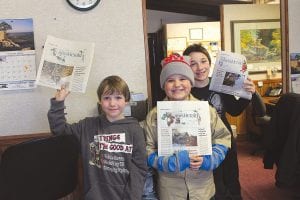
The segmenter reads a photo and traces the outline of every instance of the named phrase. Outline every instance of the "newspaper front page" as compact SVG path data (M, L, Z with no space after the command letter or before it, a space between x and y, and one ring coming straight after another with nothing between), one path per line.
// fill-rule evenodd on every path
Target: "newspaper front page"
M217 56L215 64L209 89L218 92L233 95L247 99L251 99L252 97L251 93L246 91L243 87L244 82L248 75L246 57L240 54L230 52L220 51Z
M207 101L157 101L157 116L158 138L158 156L167 156L171 155L176 152L182 150L188 150L191 155L211 155L212 151L210 120L209 105Z
M56 89L60 89L62 84L66 85L70 91L83 93L85 92L92 63L94 52L95 43L90 43L74 41L66 40L58 38L52 36L48 36L45 44L44 49L40 63L36 81L36 84Z

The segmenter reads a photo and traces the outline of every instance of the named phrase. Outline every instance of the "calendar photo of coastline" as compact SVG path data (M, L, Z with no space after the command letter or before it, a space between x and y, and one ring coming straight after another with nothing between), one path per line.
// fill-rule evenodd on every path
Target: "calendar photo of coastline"
M34 45L33 19L29 18L27 19L0 19L0 51L14 51L35 50Z

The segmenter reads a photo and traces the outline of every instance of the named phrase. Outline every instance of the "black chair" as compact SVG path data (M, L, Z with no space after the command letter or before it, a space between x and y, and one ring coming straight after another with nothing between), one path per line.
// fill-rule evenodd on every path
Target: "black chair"
M268 116L266 109L266 105L265 105L261 96L257 93L256 93L252 98L250 106L250 111L251 115L250 119L247 124L248 125L247 129L248 129L250 135L250 139L256 142L258 142L259 146L258 148L254 150L251 154L256 154L260 153L265 150L264 149L264 137L265 139L264 133L266 132L266 128L270 122L270 116Z
M133 102L131 106L131 116L134 117L140 122L144 120L145 120L149 110L148 100L146 99L147 100Z
M78 168L79 148L77 140L71 135L62 135L60 136L54 136L47 138L33 140L18 144L9 147L3 152L0 165L0 200L53 200L61 198L71 193L76 188L78 180Z

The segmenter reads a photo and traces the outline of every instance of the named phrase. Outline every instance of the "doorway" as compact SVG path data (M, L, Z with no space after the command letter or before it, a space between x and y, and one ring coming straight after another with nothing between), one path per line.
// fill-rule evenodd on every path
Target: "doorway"
M148 38L149 45L145 48L152 47L149 50L149 70L148 71L151 76L147 76L151 79L147 83L151 85L151 89L149 98L152 98L152 106L156 105L156 101L161 99L163 95L160 90L158 77L160 73L161 68L159 62L167 53L165 33L161 33L161 29L162 25L170 23L184 23L195 22L216 21L216 18L210 16L206 16L190 15L186 13L176 13L166 12L155 10L146 10L146 5L144 11L143 15L145 19L147 26L148 32L145 33L145 38ZM219 19L221 23L221 32L222 50L228 51L232 51L230 36L231 38L230 29L230 23L227 18L227 16L225 20L224 13L224 7L222 6L222 2L216 2L219 3L218 8L219 12L221 13ZM159 52L154 55L156 56L150 55L150 54L154 52L153 47L149 40L156 40L155 37L163 40L163 42L156 41L154 44L160 45ZM266 72L262 72L253 75L254 79L250 76L253 80L269 79L266 76ZM245 11L246 17L245 19L253 17L253 13ZM281 76L282 71L277 71L273 78ZM270 19L274 18L274 15L266 15L266 18ZM247 7L247 5L237 4L239 5L231 5L234 6L238 6ZM153 23L155 27L161 26L157 30L153 29ZM171 8L176 6L169 4L170 10L175 8ZM234 17L239 19L244 17L235 15ZM277 13L281 13L279 7L277 4L278 9ZM155 62L150 60L154 58L158 59ZM152 17L153 17L156 22L152 22ZM155 63L154 67L150 62ZM280 19L280 14L278 14L278 19ZM142 0L145 4L146 0ZM150 72L154 70L157 72ZM226 6L232 6L230 5L223 5ZM164 17L162 13L166 15ZM195 7L198 5L194 5ZM154 81L155 83L151 83ZM154 2L154 0L151 1Z

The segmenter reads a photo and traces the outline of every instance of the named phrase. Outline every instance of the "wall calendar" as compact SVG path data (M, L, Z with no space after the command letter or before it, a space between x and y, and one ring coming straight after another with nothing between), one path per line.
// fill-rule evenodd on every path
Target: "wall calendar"
M6 19L4 20L0 20L0 90L30 89L35 87L36 70L35 55L34 41L33 32L33 19Z

